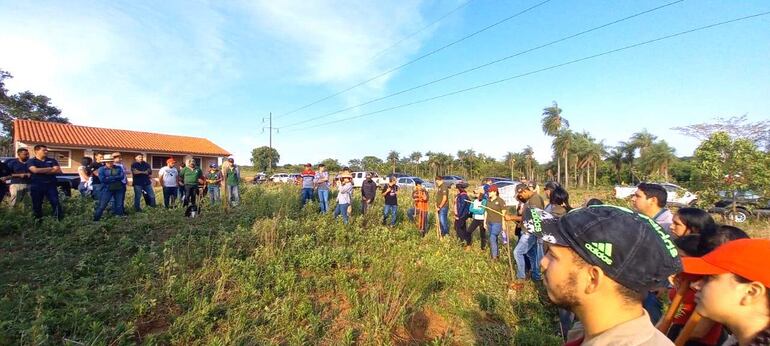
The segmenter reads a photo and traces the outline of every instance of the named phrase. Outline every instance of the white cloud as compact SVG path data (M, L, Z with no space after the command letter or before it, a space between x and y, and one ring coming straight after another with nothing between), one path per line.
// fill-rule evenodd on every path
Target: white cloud
M425 25L420 12L421 0L401 1L397 4L373 0L351 1L315 1L293 0L278 1L265 0L256 2L246 1L243 5L254 16L254 23L260 30L289 45L292 53L298 56L304 72L296 76L301 83L328 85L335 89L343 88L367 79L405 61L406 57L418 50L421 43L420 36L400 43L376 59L371 59L376 55L410 33ZM356 99L364 93L381 90L392 75L371 82L362 88L363 92L358 91L351 94Z

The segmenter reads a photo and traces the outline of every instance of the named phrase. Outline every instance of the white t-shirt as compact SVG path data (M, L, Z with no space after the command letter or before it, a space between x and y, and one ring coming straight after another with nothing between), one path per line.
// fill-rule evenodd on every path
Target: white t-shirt
M178 177L179 173L175 167L164 166L159 170L159 174L162 178L162 185L165 187L178 187Z

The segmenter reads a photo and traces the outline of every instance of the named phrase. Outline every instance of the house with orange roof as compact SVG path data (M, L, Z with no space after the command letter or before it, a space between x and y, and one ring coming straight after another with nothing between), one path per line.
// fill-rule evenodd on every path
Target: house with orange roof
M93 157L97 153L109 153L120 152L125 166L130 167L136 155L142 153L155 172L165 166L167 158L174 158L177 162L196 161L199 167L207 167L212 163L221 163L222 158L230 156L229 152L205 138L162 134L146 132L101 128L49 122L15 119L13 138L15 149L25 147L30 149L39 144L46 145L49 149L49 155L59 162L64 173L76 173L83 157Z

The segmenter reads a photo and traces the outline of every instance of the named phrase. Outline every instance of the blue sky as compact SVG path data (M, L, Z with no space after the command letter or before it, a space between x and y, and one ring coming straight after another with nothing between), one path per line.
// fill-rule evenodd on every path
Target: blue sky
M674 146L678 155L691 155L698 141L678 134L670 128L745 113L752 121L770 119L770 15L734 23L532 75L458 95L340 123L303 130L307 126L367 113L549 66L688 29L770 10L770 1L691 0L437 84L299 126L285 126L423 83L672 1L555 0L398 71L296 113L283 114L355 84L451 42L542 1L474 0L437 24L394 46L375 59L371 57L466 2L462 0L346 1L67 1L0 1L0 67L15 75L7 84L11 92L29 90L49 96L75 124L207 137L235 154L236 160L247 165L251 148L268 144L261 120L271 111L280 130L272 138L283 163L315 162L331 157L343 162L366 155L384 156L392 149L406 156L413 151L441 151L450 153L469 148L497 157L531 144L541 162L550 159L550 139L542 134L539 121L542 108L557 100L574 130L587 131L610 146L645 128Z

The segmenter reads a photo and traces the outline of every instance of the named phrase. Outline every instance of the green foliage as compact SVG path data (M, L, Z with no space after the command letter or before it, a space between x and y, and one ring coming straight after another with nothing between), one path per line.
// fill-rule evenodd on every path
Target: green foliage
M29 91L24 91L10 96L5 86L5 80L13 77L9 72L0 69L0 124L3 126L0 130L0 152L6 151L6 155L12 147L13 123L13 119L23 119L52 122L69 123L68 119L61 116L61 110L52 105L49 97L42 95L37 95Z
M318 213L314 202L300 209L298 186L250 186L243 191L241 207L226 210L206 205L200 218L184 219L181 210L150 209L121 218L108 217L100 223L89 222L92 202L73 198L66 201L67 215L62 223L49 219L33 230L30 211L13 212L0 208L0 262L5 271L0 278L0 344L76 343L99 344L384 344L421 343L450 344L559 344L551 309L545 309L534 286L524 286L513 301L507 292L507 262L490 262L486 253L476 249L467 253L455 240L439 242L432 234L423 239L403 217L409 199L400 197L400 225L394 229L379 225L380 213L354 216L351 226ZM359 210L359 201L354 201L354 210Z
M770 191L770 173L767 168L770 164L769 155L757 149L753 141L746 139L732 139L726 132L718 132L713 134L696 149L693 161L693 169L692 176L696 186L701 191L700 200L709 204L713 203L718 197L718 191L751 190L761 193L766 194Z
M321 160L321 164L324 164L327 170L328 171L335 172L340 170L341 169L341 165L337 159L336 159L329 158L322 161Z
M275 148L271 148L267 146L261 146L263 147L254 148L251 153L251 158L250 160L254 167L261 171L267 171L271 168L275 168L280 160L280 156L278 152Z

